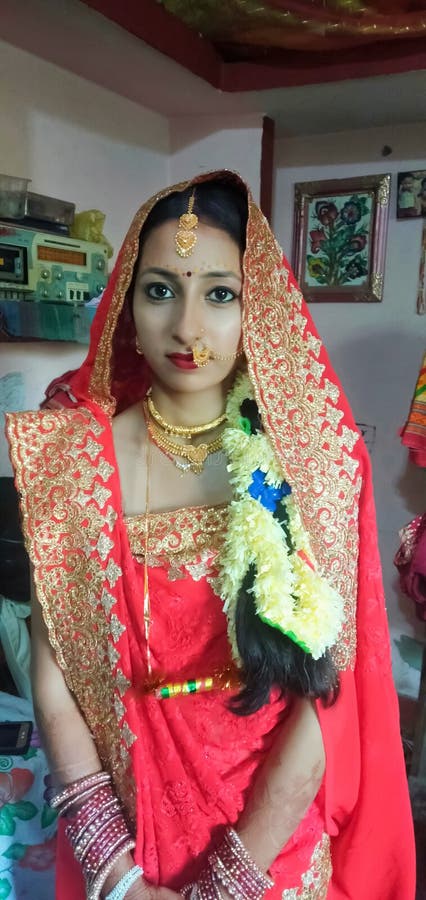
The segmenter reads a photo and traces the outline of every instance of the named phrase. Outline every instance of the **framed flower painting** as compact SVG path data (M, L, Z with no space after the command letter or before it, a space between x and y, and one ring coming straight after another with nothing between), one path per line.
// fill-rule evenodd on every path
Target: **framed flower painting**
M297 183L295 187L295 205L293 251L293 267L305 299L312 302L377 302L383 299L384 270L390 189L390 174L381 174L347 179Z

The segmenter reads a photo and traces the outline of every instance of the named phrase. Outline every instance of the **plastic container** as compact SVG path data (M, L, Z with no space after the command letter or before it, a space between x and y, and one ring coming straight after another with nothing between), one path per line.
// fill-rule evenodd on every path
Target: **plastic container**
M28 192L26 196L25 205L25 215L33 219L51 223L69 226L73 224L75 212L75 204L32 192Z
M0 217L22 219L25 214L25 208L28 185L32 179L14 177L4 174L0 174Z

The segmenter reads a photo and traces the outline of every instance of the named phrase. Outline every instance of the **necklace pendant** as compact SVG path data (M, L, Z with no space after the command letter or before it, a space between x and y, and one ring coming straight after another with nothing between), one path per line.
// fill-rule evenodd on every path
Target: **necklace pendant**
M189 471L191 468L191 463L189 462L182 462L176 459L174 461L176 466L180 471L185 472Z
M191 454L192 460L195 465L202 465L205 461L209 452L209 447L205 444L199 444L201 445L191 447Z

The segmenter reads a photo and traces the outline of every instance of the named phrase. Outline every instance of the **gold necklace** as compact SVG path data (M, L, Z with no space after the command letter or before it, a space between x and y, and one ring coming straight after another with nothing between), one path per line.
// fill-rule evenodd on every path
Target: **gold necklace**
M165 434L159 427L149 416L149 411L146 401L143 401L144 416L150 438L156 445L167 457L173 461L178 468L183 469L182 464L177 461L174 457L178 457L187 461L187 468L191 470L194 474L201 474L205 462L208 456L222 449L222 435L210 442L197 445L186 445L178 444Z
M155 406L150 392L147 393L147 405L150 416L167 434L172 434L190 438L214 429L223 423L226 419L226 412L216 418L202 425L189 426L175 425L167 422L162 416Z

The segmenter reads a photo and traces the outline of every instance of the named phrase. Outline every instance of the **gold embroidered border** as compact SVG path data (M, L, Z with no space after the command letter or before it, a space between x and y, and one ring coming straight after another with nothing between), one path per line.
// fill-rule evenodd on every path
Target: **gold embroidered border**
M332 872L332 867L330 845L330 838L325 832L320 841L316 846L312 855L310 867L301 877L302 885L300 888L285 889L282 894L282 900L326 900Z
M287 479L291 483L321 571L345 599L345 626L334 652L335 662L341 669L354 664L356 648L356 596L358 553L358 528L357 515L360 481L356 476L358 462L350 455L359 435L340 423L344 412L338 408L339 388L323 376L325 366L320 361L321 342L308 331L306 318L301 313L302 295L290 280L290 273L281 263L281 251L257 206L249 199L248 249L244 261L243 340L249 371L264 424Z
M193 563L196 558L208 551L218 550L226 534L228 506L224 504L216 507L195 507L152 514L148 515L148 564L154 566L169 565L173 571L184 565ZM125 521L130 547L133 555L139 559L144 559L147 521L146 515L128 517Z
M134 799L128 778L130 759L123 747L114 704L122 691L122 673L118 672L115 684L113 670L121 657L109 640L109 618L113 641L119 639L116 617L110 615L115 599L108 591L121 576L121 569L110 556L104 573L103 564L114 549L113 529L117 514L107 503L112 491L107 487L113 468L101 454L103 447L93 439L103 430L88 412L82 409L13 414L6 418L18 489L20 493L26 545L33 564L36 589L48 630L50 641L69 688L76 697L94 737L103 765L112 773L118 793L132 820L134 815Z

